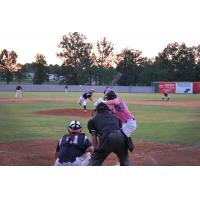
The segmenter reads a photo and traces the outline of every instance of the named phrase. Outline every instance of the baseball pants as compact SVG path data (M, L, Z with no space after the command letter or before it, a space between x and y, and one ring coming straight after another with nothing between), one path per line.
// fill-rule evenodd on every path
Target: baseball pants
M87 104L87 99L83 98L83 97L82 95L79 99L78 103L83 105L84 106L88 105Z
M122 129L124 133L127 137L130 137L136 129L137 127L136 120L130 119L128 120L126 121L128 122L122 123Z
M99 145L99 146L95 152L91 155L91 160L90 158L88 166L100 166L108 156L112 152L116 154L119 160L121 166L129 166L130 164L128 157L128 150L126 140L124 135L119 131L120 132L110 133L101 144L101 141Z
M87 152L88 153L84 153L81 157L77 157L75 161L73 162L66 162L60 163L58 157L56 160L54 164L54 166L87 166L89 162L89 160L91 157L91 153Z
M15 98L16 97L17 98L21 98L21 94L22 94L21 90L16 90Z

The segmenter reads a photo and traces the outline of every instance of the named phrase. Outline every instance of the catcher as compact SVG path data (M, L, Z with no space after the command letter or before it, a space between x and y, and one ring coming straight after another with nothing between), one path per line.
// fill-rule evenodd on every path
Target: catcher
M57 145L55 155L57 159L56 160L54 166L83 166L87 165L91 156L91 152L93 151L93 148L91 143L87 137L81 130L81 126L80 122L75 120L76 121L71 121L68 127L68 134L65 134L60 140Z

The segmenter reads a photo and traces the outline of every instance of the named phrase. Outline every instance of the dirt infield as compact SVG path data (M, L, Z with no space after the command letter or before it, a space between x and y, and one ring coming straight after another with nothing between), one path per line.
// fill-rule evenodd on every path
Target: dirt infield
M135 150L129 154L130 159L133 165L138 166L200 166L200 147L178 145L164 144L160 144L156 143L135 141ZM0 165L5 166L46 166L53 165L55 159L53 153L55 149L57 142L56 140L39 140L35 141L24 141L0 143ZM54 115L73 116L86 117L90 117L92 113L91 109L85 114L82 109L58 109L56 110L39 111L34 114ZM173 106L196 107L200 107L200 102L194 101L179 103L171 101L172 102L150 101L129 101L128 103L142 104L147 105L164 105ZM23 98L21 99L0 99L0 103L9 102L53 102L57 101L62 102L66 102L66 99L28 99ZM111 154L105 161L103 165L109 166L112 165L116 165L117 161L115 155Z
M170 106L184 107L191 108L200 108L200 101L195 100L191 101L172 101L174 100L169 101L153 100L127 100L126 102L130 104L143 105L153 105ZM0 103L12 103L29 102L75 102L78 100L73 99L55 98L22 98L18 99L12 98L0 98Z
M200 159L199 157L200 153L200 148L191 147L187 147L179 145L159 144L152 143L148 142L141 142L135 141L135 150L129 154L130 159L133 165L138 166L200 166ZM54 157L54 153L57 141L53 140L44 140L42 141L22 141L6 143L0 143L0 165L5 166L46 166L53 165L55 159ZM103 165L108 166L117 165L117 159L115 155L111 154L105 161Z

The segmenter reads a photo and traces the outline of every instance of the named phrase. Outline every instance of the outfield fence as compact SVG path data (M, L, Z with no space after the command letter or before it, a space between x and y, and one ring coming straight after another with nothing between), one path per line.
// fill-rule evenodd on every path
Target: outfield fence
M65 85L50 85L44 84L40 85L26 84L21 84L22 87L24 91L31 92L64 92L65 88ZM155 91L155 87L153 86L113 86L112 88L116 90L117 92L122 93L154 93ZM83 92L88 91L91 89L95 89L96 92L103 92L106 88L106 86L100 86L78 85L68 85L68 91L71 92ZM4 84L0 85L0 91L15 91L17 85L15 84L2 85Z

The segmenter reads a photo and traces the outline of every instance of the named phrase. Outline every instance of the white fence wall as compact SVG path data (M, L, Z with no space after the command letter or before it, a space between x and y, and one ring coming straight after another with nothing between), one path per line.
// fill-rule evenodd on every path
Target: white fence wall
M192 94L193 92L193 82L176 82L176 93L187 93L190 94L188 93Z
M25 84L21 84L22 87L24 91L31 92L64 92L64 85L41 85L35 85L29 84L31 85ZM155 89L154 90L154 86L114 86L113 89L120 93L154 93ZM96 86L78 85L68 85L68 91L75 92L82 92L87 91L91 89L95 89L96 92L103 92L106 88L106 86ZM0 83L0 91L15 91L16 85L17 84L2 85Z

